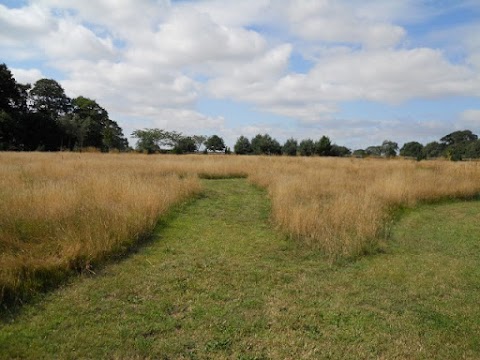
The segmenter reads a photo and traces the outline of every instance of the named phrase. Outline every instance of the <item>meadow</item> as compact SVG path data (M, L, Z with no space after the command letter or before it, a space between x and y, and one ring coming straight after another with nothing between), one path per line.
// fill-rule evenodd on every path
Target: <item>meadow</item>
M5 304L20 301L41 290L55 286L73 273L84 272L95 273L97 266L111 258L122 256L151 235L159 219L177 205L202 194L201 178L206 179L246 177L252 184L267 190L272 203L271 222L280 231L312 251L322 253L330 263L357 258L361 255L383 251L396 213L399 209L413 207L422 202L435 202L439 200L477 197L480 192L480 162L421 161L341 158L301 158L291 157L172 155L46 153L0 153L0 301Z

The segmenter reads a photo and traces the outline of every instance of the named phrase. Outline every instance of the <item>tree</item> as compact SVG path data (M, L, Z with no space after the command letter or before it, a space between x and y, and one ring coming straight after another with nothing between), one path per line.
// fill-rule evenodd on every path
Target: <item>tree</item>
M384 140L381 146L381 155L387 157L387 158L394 157L397 155L398 145L397 143L389 140Z
M22 98L22 91L26 85L18 85L12 74L8 68L5 64L0 64L0 111L4 111L5 113L10 114L14 113L18 108L22 106L23 99Z
M446 148L445 153L448 158L455 161L461 160L465 157L469 157L465 154L468 152L469 144L478 140L478 136L474 134L469 130L465 130L461 131L456 131L445 136L440 139L441 143L443 143Z
M94 100L81 96L80 96L72 100L74 120L79 123L82 123L81 127L86 130L82 142L81 147L92 147L101 148L104 144L103 140L105 127L106 129L109 125L109 116L107 111Z
M370 146L365 149L365 153L369 156L376 156L380 157L382 154L382 150L381 146Z
M301 141L299 145L299 152L301 156L312 156L315 152L316 149L314 141L310 139L305 139Z
M351 155L351 150L344 146L340 146L335 144L331 145L330 156L341 157L343 157Z
M191 153L197 151L197 146L195 140L191 137L187 136L179 139L173 149L173 152L177 154Z
M242 135L237 140L234 146L234 151L236 154L243 155L250 154L253 152L251 144L249 140L249 139Z
M477 141L473 141L468 144L465 155L466 158L476 158L476 159L480 158L480 140L475 140Z
M203 135L193 135L192 138L195 143L196 147L197 150L195 151L200 151L201 148L204 144L207 139L207 136Z
M252 149L254 154L259 155L280 155L282 152L282 148L278 141L272 137L268 134L260 135L262 134L258 134L252 139L251 143Z
M153 129L136 130L132 133L132 137L138 139L136 146L136 150L150 154L160 150L160 142L165 139L165 132L162 130L153 128Z
M368 156L368 154L366 150L362 149L358 149L354 150L352 155L355 157L360 158L362 158Z
M402 148L400 150L400 155L402 156L409 157L413 157L417 159L417 160L421 160L424 156L424 151L423 153L424 146L418 142L412 141L413 142L408 142L404 144Z
M223 151L225 150L225 146L224 141L222 138L217 135L212 135L206 140L205 145L207 150L215 152L219 151Z
M66 96L63 88L59 83L52 79L41 79L35 83L29 94L32 102L32 106L35 112L42 112L48 115L52 119L56 120L61 116L69 112L71 105L71 100Z
M445 155L446 146L445 145L434 141L435 142L431 142L424 146L423 150L423 154L424 158L435 158L440 157Z
M56 121L49 116L49 114L42 112L38 112L34 113L28 113L22 118L21 127L22 136L20 141L22 150L29 151L56 151L60 149L62 136L63 132Z
M113 149L116 149L121 151L125 151L128 147L128 140L124 137L123 132L120 126L114 121L109 119L103 131L103 138L102 142L103 144L102 149L109 151Z
M328 156L330 155L332 146L329 138L325 136L322 136L320 140L315 143L315 153L321 156Z
M23 85L17 83L9 69L5 64L0 64L0 150L21 150L23 147L24 129L22 125L23 119L28 112L27 105L27 92L31 85Z
M285 143L282 148L282 152L284 155L291 156L295 156L297 155L298 147L298 143L296 139L290 138Z
M478 136L474 134L469 130L464 130L462 131L456 131L449 134L445 136L440 139L440 142L444 143L447 146L455 145L456 144L474 141L478 140Z

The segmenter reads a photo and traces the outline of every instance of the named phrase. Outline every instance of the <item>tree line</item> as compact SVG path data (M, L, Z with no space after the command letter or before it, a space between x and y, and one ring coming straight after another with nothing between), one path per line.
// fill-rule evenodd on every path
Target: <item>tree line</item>
M71 99L67 97L63 88L58 82L52 79L40 79L34 85L17 83L9 69L5 64L0 64L0 150L25 151L44 150L42 151L80 150L87 147L91 147L105 151L116 149L122 151L128 149L128 141L124 136L121 128L114 120L110 119L107 111L94 100L81 96Z
M40 79L34 85L17 83L6 65L0 63L0 151L41 151L80 150L89 147L105 151L116 149L120 151L131 150L121 128L114 120L110 119L107 111L94 100L81 96L71 99L67 97L64 90L58 82L52 79ZM477 135L468 130L462 130L453 132L425 145L415 141L406 142L401 149L395 141L386 140L378 145L352 151L347 147L333 144L327 136L322 136L318 140L306 139L299 141L293 138L287 139L283 145L268 134L258 134L250 139L242 135L237 140L233 149L236 154L243 155L253 154L258 155L316 156L394 157L398 155L414 158L418 160L442 157L453 160L480 159L480 141ZM131 136L137 139L136 150L147 153L164 152L171 152L179 154L203 151L204 153L213 152L231 153L231 149L225 145L224 139L217 135L208 136L202 135L186 136L178 132L159 129L134 130Z
M274 138L268 134L258 134L250 139L242 135L237 139L233 150L236 155L275 155L298 156L323 156L344 157L348 156L361 157L379 157L392 158L398 155L419 160L444 157L453 161L480 158L480 139L469 130L454 131L438 140L424 145L415 141L405 143L400 149L397 142L385 139L380 145L370 146L365 149L352 150L346 147L332 143L329 137L323 136L316 140L308 139L298 140L291 137L282 144ZM178 132L159 129L144 129L133 131L132 136L138 140L136 150L144 153L169 152L180 154L198 152L203 148L203 153L214 152L232 153L230 148L226 147L223 138L217 135L208 136L200 135L186 136Z

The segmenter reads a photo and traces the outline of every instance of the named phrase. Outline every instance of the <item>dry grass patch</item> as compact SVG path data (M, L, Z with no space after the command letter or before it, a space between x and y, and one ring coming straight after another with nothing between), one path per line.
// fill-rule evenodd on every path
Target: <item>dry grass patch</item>
M265 157L253 156L206 156L196 155L182 156L166 155L152 156L131 154L19 153L0 153L0 298L13 297L53 284L73 270L91 270L93 264L113 253L121 253L139 239L151 233L159 217L172 206L200 191L199 178L248 177L252 183L268 189L272 202L272 218L280 229L314 249L321 250L333 260L354 257L378 249L386 234L393 211L399 207L411 207L420 202L445 198L471 197L480 193L480 162L458 163L442 161L415 162L406 160Z
M395 208L415 206L418 202L433 201L445 198L462 198L476 196L480 191L480 165L476 163L457 163L442 161L416 162L402 160L313 158L280 158L268 161L268 166L250 175L250 179L255 183L268 188L273 204L273 216L276 223L289 234L330 255L332 259L350 257L354 257L377 248L388 230L387 225Z
M73 270L93 270L93 265L111 254L119 254L153 231L160 215L165 213L171 206L198 192L201 186L195 176L180 176L174 172L167 172L160 166L151 161L145 162L139 157L92 154L85 155L71 154L4 154L0 155L0 300L9 301L24 297L34 291L55 284Z

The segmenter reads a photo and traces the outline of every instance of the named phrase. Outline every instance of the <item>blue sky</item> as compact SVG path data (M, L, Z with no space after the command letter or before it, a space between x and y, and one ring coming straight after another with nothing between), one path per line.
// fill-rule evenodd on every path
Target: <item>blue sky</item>
M220 134L231 147L241 134L251 138L258 133L268 133L282 142L291 137L302 139L329 136L333 142L354 149L380 144L385 138L402 144L413 140L426 143L456 130L469 129L480 135L480 0L390 0L243 0L203 0L191 1L147 0L115 1L50 0L20 1L0 0L0 62L5 62L19 82L34 82L41 78L53 78L60 82L70 98L81 95L92 98L108 110L111 118L117 120L128 136L134 129L158 127L190 134Z

